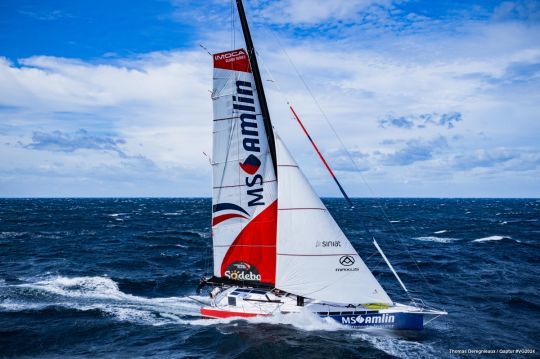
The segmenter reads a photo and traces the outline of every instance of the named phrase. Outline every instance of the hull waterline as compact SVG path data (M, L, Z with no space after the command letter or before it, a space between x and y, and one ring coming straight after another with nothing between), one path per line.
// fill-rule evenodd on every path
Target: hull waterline
M201 316L207 318L237 318L270 317L276 314L284 315L304 312L308 312L321 318L328 318L343 326L356 329L381 328L396 330L423 330L426 319L430 319L447 314L447 312L396 303L392 306L385 306L379 309L371 309L367 306L345 306L306 299L305 305L298 306L297 299L294 295L272 291L267 291L258 289L231 287L214 294L211 305L202 307L200 311Z

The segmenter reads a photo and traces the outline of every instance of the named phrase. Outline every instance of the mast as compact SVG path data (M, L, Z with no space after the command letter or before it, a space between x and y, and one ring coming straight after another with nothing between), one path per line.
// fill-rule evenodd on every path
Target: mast
M236 0L237 6L242 28L252 72L254 78L264 123L265 129L268 139L269 146L275 174L277 179L277 164L275 140L271 121L262 81L254 47L245 13L242 0Z

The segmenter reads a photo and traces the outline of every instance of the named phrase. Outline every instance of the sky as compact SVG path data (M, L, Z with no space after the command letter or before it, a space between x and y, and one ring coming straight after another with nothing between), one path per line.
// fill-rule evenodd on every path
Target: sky
M273 124L320 196L340 196L338 191L287 108L287 100L293 105L351 197L540 197L540 2L532 1L284 0L274 1L252 0L244 2L259 56ZM244 46L238 19L230 0L147 0L143 1L1 0L0 5L0 197L172 197L211 196L211 169L205 153L211 153L212 143L212 59L210 54Z

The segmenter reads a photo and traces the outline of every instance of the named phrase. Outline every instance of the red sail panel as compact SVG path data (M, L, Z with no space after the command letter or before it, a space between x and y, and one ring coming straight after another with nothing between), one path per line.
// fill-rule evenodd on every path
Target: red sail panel
M276 248L277 226L277 200L276 200L255 217L240 233L228 250L223 260L221 267L221 276L235 280L255 281L265 283L275 283L276 267Z
M214 68L245 72L251 72L250 64L249 59L245 50L243 49L238 49L232 51L224 52L213 55L214 59Z

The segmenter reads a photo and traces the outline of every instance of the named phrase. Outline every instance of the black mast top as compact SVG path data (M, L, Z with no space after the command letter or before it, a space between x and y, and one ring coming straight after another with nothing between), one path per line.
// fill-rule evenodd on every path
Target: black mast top
M236 0L238 10L242 28L252 71L254 78L259 100L263 118L266 133L268 138L269 148L273 162L274 171L277 179L277 158L276 153L275 140L266 99L263 85L259 69L255 51L244 9L242 2L242 0Z

